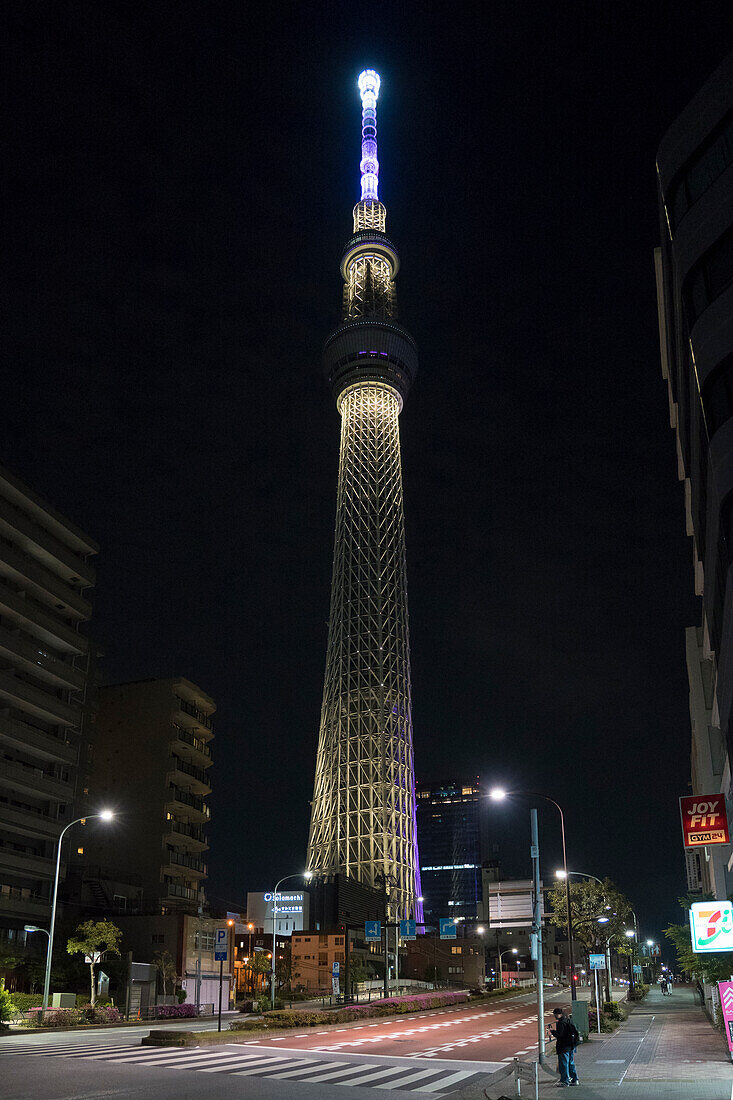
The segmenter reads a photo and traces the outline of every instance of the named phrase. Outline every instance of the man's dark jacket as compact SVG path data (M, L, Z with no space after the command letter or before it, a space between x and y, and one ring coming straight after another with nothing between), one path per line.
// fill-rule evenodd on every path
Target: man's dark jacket
M556 1040L556 1049L558 1054L573 1050L577 1044L578 1035L577 1030L571 1020L566 1016L562 1016L557 1021L557 1027L551 1030Z

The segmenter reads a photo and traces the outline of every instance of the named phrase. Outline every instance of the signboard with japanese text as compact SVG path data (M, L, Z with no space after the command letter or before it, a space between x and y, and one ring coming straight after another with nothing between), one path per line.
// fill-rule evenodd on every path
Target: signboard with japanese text
M228 931L227 927L215 929L215 951L214 955L215 961L220 962L227 961Z
M606 970L606 956L602 953L589 953L589 964L591 970Z
M690 922L692 950L697 953L733 951L733 904L728 901L694 902L690 908Z
M449 939L456 939L456 921L452 918L439 918L440 940Z
M416 921L412 919L402 919L400 922L400 937L404 940L416 940Z
M712 795L700 795L684 796L679 799L684 848L691 848L730 843L725 796L720 793Z
M365 922L365 938L366 942L377 942L381 941L381 921L377 920L369 920Z
M724 1027L727 1041L730 1053L733 1053L733 981L718 982L718 986L720 997L720 1003L724 1021Z

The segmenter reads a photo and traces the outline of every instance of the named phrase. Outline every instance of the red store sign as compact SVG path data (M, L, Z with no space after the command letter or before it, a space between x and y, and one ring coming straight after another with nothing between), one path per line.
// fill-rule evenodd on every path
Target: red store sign
M684 796L680 798L680 808L684 847L689 848L730 843L727 814L724 795L721 793L713 795L700 795Z

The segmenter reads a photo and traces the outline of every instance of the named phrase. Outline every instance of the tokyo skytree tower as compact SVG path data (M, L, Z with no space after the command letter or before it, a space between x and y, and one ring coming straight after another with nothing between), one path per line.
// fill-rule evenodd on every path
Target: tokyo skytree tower
M417 350L413 339L396 321L395 277L399 268L398 252L385 234L386 211L378 197L376 106L381 78L370 69L359 76L362 110L361 198L353 210L353 234L346 245L340 267L344 282L342 324L325 340L324 365L341 418L341 434L334 558L326 666L307 863L315 877L339 872L385 892L389 918L422 918L416 831L404 516L398 416L417 370Z

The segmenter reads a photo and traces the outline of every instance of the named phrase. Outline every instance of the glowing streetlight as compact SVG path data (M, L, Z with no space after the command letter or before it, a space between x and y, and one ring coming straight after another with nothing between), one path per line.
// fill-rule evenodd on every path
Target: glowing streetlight
M625 936L628 938L634 938L635 936L635 930L633 929L626 929L625 932Z
M48 932L48 944L41 1018L42 1022L47 1012L50 988L51 970L57 902L57 898L60 870L60 863L62 843L65 833L76 824L83 823L93 818L98 818L106 822L111 821L115 815L114 811L106 809L98 813L87 815L74 820L65 826L59 835L57 846L56 866L52 900L52 906L50 928Z
M307 883L313 876L313 872L309 870L282 877L277 883L273 895L272 908L273 934L273 943L272 952L268 957L272 959L271 976L271 1003L273 1011L275 1006L276 966L275 958L276 954L276 927L277 897L279 888L282 883L293 878L303 878Z
M568 956L571 991L571 1000L576 1001L577 995L574 972L572 919L569 874L567 864L565 822L563 809L557 801L546 795L538 792L522 791L510 792L532 798L541 798L545 801L551 803L557 810L560 816L563 862L563 868L566 890L568 949ZM489 790L489 797L494 801L500 802L506 799L509 793L503 787L494 787ZM545 1056L540 1049L541 1058Z

